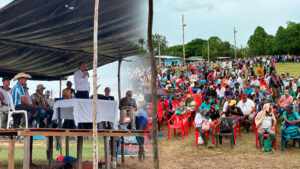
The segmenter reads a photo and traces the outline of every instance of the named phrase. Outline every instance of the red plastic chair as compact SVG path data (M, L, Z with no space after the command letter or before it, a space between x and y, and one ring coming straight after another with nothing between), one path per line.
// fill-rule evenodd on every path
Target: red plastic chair
M258 149L258 136L257 127L256 130L256 149ZM276 138L275 136L274 145L274 149L277 150ZM263 134L263 137L270 137L270 134ZM277 125L275 128L275 134L277 134Z
M170 129L173 129L174 133L174 136L176 136L176 129L179 130L180 130L182 136L182 140L184 140L184 135L185 135L183 123L177 116L173 115L168 121L168 139L170 139ZM170 124L171 121L173 121L173 124Z
M197 132L196 126L194 121L193 125L195 129L196 143L196 147L198 147L198 137L202 135L201 134L198 130ZM213 126L210 126L212 133L212 138L213 144L215 144L214 133L214 131ZM206 136L208 139L209 135L208 131L204 132L206 133Z
M180 115L179 117L182 122L184 127L185 127L185 132L188 137L188 131L192 132L191 131L190 126L188 118L184 115Z

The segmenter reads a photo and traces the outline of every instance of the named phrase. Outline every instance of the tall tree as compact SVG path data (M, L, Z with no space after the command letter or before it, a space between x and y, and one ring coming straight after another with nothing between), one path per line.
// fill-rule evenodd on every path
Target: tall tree
M255 30L253 35L251 35L248 41L248 45L252 53L252 54L257 55L266 55L271 54L273 53L272 48L273 41L274 37L271 37L273 36L267 34L264 29L260 26L258 26Z
M154 34L153 36L152 34L152 41L154 49L155 56L156 55L158 55L159 45L158 41L160 40L160 43L161 55L165 55L167 53L168 43L166 37L162 35L158 34Z
M151 66L151 73L152 77L151 81L152 87L152 124L153 148L153 153L154 167L155 169L159 169L159 162L158 147L157 128L157 84L156 80L157 76L157 70L155 58L154 54L152 34L153 18L153 0L149 0L149 5L148 24L148 31L147 35L148 41L148 46L150 58Z

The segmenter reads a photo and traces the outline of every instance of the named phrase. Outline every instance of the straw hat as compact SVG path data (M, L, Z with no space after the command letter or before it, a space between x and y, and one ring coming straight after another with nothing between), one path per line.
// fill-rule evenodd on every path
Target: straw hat
M19 79L20 78L25 78L29 79L32 78L31 75L27 74L23 72L19 73L16 75L15 76L13 79L15 81Z
M38 84L40 85L37 85L37 90L45 89L45 88L42 84Z

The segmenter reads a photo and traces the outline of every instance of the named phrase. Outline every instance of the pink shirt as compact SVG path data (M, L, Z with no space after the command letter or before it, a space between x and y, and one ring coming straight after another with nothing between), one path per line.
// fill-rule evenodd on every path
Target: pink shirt
M293 102L293 97L291 96L287 97L284 95L282 96L281 96L280 100L279 100L284 107L288 106L289 105Z

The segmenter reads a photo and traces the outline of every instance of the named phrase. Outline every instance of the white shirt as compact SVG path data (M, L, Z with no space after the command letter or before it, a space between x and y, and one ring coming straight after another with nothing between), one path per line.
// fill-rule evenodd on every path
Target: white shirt
M2 88L0 88L0 92L3 94L4 98L4 100L2 102L8 105L9 101L9 99L7 93L7 92L11 92L9 91L11 90L7 91ZM0 106L2 106L2 104L0 101Z
M88 76L85 76L83 79L84 72L83 72L80 70L79 70L75 72L74 75L75 90L78 91L89 91L89 87Z
M202 125L202 120L206 120L207 122L207 119L203 118L205 117L202 117L201 113L197 113L195 117L195 126L197 127L201 127ZM211 121L210 117L208 121L211 122Z
M238 75L237 82L241 85L239 86L243 86L243 79L239 76Z
M239 104L238 102L237 107L239 107L242 111L244 115L249 114L252 109L253 108L255 107L255 103L250 99L247 99L247 100L244 104L243 100L239 101Z
M229 103L227 102L229 101L226 101L223 106L223 110L221 111L226 112L226 109Z
M223 87L221 87L221 89L217 88L216 91L218 96L223 97L225 93L225 88Z
M264 129L270 129L272 126L272 119L273 121L272 116L266 115L265 116L262 121L261 127Z

